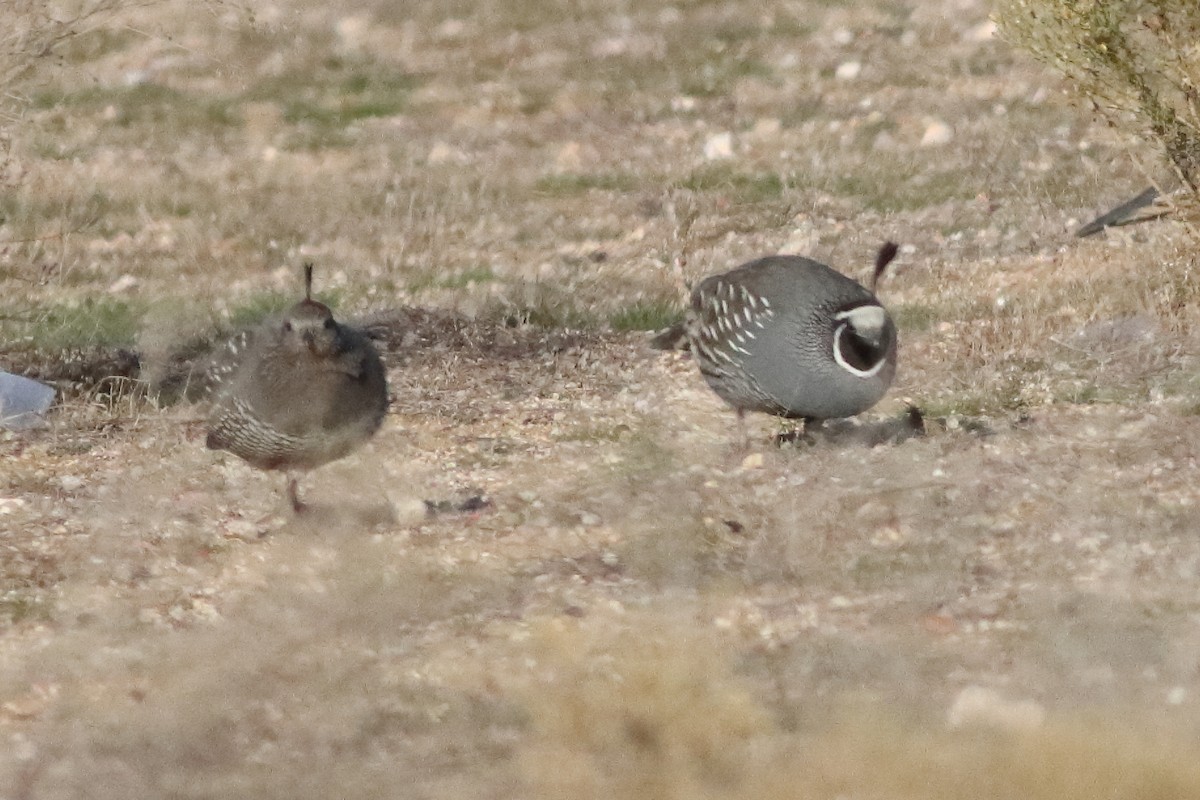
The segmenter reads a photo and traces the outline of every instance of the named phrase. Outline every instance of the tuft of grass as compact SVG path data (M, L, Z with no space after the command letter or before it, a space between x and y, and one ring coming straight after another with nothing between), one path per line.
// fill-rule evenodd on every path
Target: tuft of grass
M30 594L11 591L0 597L0 622L9 625L16 625L23 622L40 621L49 621L52 617L52 608L43 598Z
M491 268L486 266L474 266L450 274L438 273L433 273L414 278L408 282L409 291L416 292L431 288L446 289L463 289L476 285L494 282L498 279Z
M531 687L527 702L532 736L519 758L539 797L695 797L740 783L754 737L769 728L769 717L726 665L714 655L715 648L703 639L632 631L611 638L545 625L539 631L539 657L546 679Z
M599 321L590 311L574 307L566 301L558 302L546 301L507 310L504 316L505 323L512 327L529 326L547 329L563 328L581 330L590 330L598 327Z
M830 190L838 194L857 199L867 208L883 214L890 214L918 210L950 201L966 199L972 196L972 188L963 183L961 174L954 170L923 169L913 166L908 169L899 169L889 172L848 172L830 180Z
M1200 6L1190 0L1160 0L1147 4L1110 0L1005 0L998 5L995 16L1002 32L1008 39L1064 73L1076 93L1114 126L1130 128L1155 145L1188 191L1184 210L1193 223L1200 218L1200 104L1195 87L1200 85L1200 61L1192 53L1200 25Z
M677 303L663 300L641 300L629 306L624 307L610 314L608 321L613 330L620 332L659 330L677 322L681 317L681 312Z
M920 304L906 304L894 307L889 307L889 311L892 316L897 327L903 332L922 333L931 329L935 323L943 319L942 310L932 305Z
M315 72L310 68L286 72L278 76L258 82L240 97L239 101L271 102L280 105L284 122L301 128L293 132L287 144L295 148L341 146L351 141L345 129L357 122L369 119L394 116L408 110L411 92L420 85L420 79L411 73L380 62L327 58Z
M626 172L586 173L568 173L541 176L535 183L535 189L540 192L556 196L569 196L583 194L595 190L611 192L626 192L636 190L641 184L637 176Z
M46 90L34 94L31 99L34 108L68 110L75 113L84 112L98 113L112 108L112 124L126 129L149 127L178 131L233 127L239 123L233 111L233 99L227 96L215 96L183 91L153 83L141 83L130 86L97 86L65 92Z
M704 165L694 170L680 181L679 188L697 192L724 192L730 194L737 202L748 203L764 202L776 199L782 194L785 188L785 181L778 172L758 172L744 171L727 164Z
M11 340L24 342L34 349L47 351L96 346L129 347L135 343L146 309L144 303L101 297L97 299L89 297L78 303L65 303L31 310L19 316L0 318L0 330Z

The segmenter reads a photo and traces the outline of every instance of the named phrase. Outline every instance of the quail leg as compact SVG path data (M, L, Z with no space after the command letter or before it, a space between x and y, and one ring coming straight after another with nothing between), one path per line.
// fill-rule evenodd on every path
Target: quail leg
M298 497L298 478L290 474L288 474L287 497L294 512L298 514L302 513L307 509L307 505Z

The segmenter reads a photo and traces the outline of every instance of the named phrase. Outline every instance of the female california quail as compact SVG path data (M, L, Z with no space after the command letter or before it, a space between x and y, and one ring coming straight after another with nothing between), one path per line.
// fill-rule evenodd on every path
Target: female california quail
M229 451L263 470L305 471L345 456L370 438L382 423L388 404L385 370L378 354L364 333L335 322L329 307L311 298L312 264L305 264L305 297L280 317L235 337L207 373L214 402L208 423L207 448ZM289 474L288 497L296 512L304 507L297 494L297 480Z
M872 407L886 391L895 375L897 340L895 325L872 291L820 263L800 256L769 256L703 280L692 293L691 306L682 327L695 360L709 386L741 415L752 410L789 418L817 420L850 416ZM890 241L878 251L872 288L898 249ZM655 340L660 346L670 340L670 330Z

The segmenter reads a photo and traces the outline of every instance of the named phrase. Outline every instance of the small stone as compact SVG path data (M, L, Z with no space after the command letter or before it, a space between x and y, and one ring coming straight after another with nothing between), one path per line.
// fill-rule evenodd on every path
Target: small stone
M992 19L988 19L968 29L963 36L964 40L971 42L984 42L995 38L997 31L997 25Z
M430 164L442 164L454 160L458 157L458 151L450 145L443 141L438 141L433 144L428 154L427 159Z
M750 133L751 136L756 139L770 139L778 136L782 128L782 122L777 118L759 118L755 123Z
M0 498L0 515L5 515L14 513L18 509L24 507L27 502L21 498Z
M572 171L580 169L582 165L582 145L577 141L570 141L561 146L555 156L555 167L561 171Z
M73 475L66 475L59 478L59 485L62 490L66 492L74 492L81 488L84 484L83 478Z
M441 39L454 38L462 35L466 27L464 20L451 18L444 21L435 31L436 37Z
M129 274L125 274L121 276L108 287L107 292L111 294L116 294L125 292L137 286L138 282L137 278Z
M224 524L224 535L229 538L238 539L246 541L252 541L257 539L259 532L257 526L253 523L247 520L239 519L233 519Z
M697 103L695 98L687 95L672 98L671 103L671 110L677 113L694 111L696 107Z
M835 71L835 77L839 80L847 81L856 79L860 75L862 67L861 62L855 61L848 61L838 65Z
M945 123L939 120L929 120L926 128L920 142L922 147L943 145L949 143L953 137L953 131L951 127Z
M764 464L764 457L762 453L751 453L744 458L741 467L744 470L752 470L762 468Z
M710 136L704 146L704 157L709 160L721 160L733 157L733 136L731 132L726 131Z

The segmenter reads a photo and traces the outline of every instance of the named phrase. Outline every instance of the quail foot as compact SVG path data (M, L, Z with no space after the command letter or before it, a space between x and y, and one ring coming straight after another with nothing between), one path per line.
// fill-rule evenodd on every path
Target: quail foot
M870 289L820 263L800 256L770 256L747 263L730 271L708 277L694 289L685 321L655 338L654 346L669 347L672 340L685 337L707 385L737 412L740 421L747 410L812 421L852 416L872 407L889 388L896 370L897 336L893 320ZM877 254L872 287L897 253L897 246L889 241Z
M284 471L288 476L287 496L295 512L305 508L298 495L296 473L307 471L350 454L376 433L384 418L388 402L385 369L371 341L360 331L336 322L329 307L312 299L312 264L305 264L305 297L282 315L232 339L206 373L213 404L208 421L207 448L229 451L259 469Z

